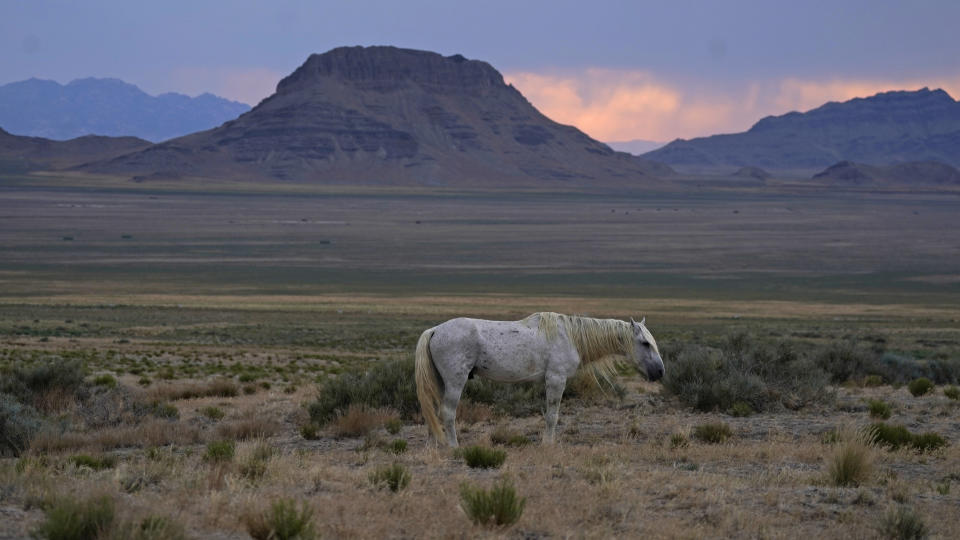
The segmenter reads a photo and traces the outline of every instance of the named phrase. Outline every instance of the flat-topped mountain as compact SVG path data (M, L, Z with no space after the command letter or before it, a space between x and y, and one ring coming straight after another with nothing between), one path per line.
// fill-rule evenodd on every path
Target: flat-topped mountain
M876 166L844 161L833 165L821 172L814 175L811 179L832 185L853 186L871 186L889 184L901 186L960 186L960 171L953 167L942 163L931 161L902 163L884 166Z
M745 132L685 140L680 139L642 156L672 165L701 166L753 166L771 169L819 169L844 160L881 165L913 161L938 161L960 167L960 104L944 91L924 89L916 91L892 91L840 103L831 102L805 113L796 112L763 118Z
M119 136L132 136L156 142L215 127L251 109L247 104L226 100L208 93L193 97L171 92L152 97L134 85L115 79L88 78L75 80L64 86L54 81L35 79L0 85L0 125L10 133L59 140L65 140L88 135Z
M149 147L151 142L133 137L120 137L86 136L64 141L57 141L36 137L17 136L0 129L0 171L16 171L32 169L52 169L72 167L92 160L113 158L117 156Z
M217 128L175 139L108 161L89 164L84 170L125 175L260 178L318 182L445 185L507 185L549 182L585 184L598 183L627 184L671 172L668 167L613 150L571 126L560 125L540 113L489 64L457 55L444 57L436 53L390 47L345 47L310 56L302 66L278 83L276 92L244 115Z

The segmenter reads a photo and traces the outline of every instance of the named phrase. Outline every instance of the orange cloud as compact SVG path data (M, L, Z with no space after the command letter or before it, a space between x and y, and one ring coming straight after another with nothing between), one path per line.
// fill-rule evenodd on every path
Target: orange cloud
M757 81L744 84L743 88L732 92L701 95L689 92L650 73L630 70L586 69L582 71L546 74L529 72L506 73L505 78L527 97L531 103L549 117L559 122L573 125L595 138L605 141L621 141L635 139L661 141L743 131L764 116L783 114L794 110L805 111L819 106L828 101L842 101L895 89L943 88L956 98L960 93L960 77L954 79L944 78L925 81L903 80L807 80L792 78L775 81Z

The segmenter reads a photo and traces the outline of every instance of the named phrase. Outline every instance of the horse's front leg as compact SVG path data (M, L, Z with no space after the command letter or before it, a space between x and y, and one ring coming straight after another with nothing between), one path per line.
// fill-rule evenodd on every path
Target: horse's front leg
M545 379L546 401L545 417L546 425L546 430L544 438L544 443L554 443L556 428L558 421L560 403L566 383L566 377L559 374L548 374Z

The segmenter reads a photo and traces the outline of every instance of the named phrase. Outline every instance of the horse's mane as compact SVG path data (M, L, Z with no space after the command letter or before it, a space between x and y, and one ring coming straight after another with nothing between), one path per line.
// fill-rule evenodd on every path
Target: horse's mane
M635 353L633 330L630 323L614 319L597 319L579 316L571 316L550 312L539 312L528 316L526 321L538 317L538 331L548 339L555 339L561 326L581 357L581 367L590 363L595 375L610 380L615 373L617 356L625 356L632 359Z

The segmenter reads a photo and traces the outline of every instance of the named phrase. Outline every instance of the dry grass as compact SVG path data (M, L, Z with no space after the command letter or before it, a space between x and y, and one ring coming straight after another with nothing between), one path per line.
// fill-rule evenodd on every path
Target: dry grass
M44 432L38 435L31 443L30 449L33 454L54 453L75 450L104 451L122 448L144 448L171 445L187 445L199 443L202 437L199 429L184 423L159 420L153 420L134 426L124 426L102 429L86 433L66 433Z
M216 378L205 381L191 381L161 384L153 387L148 391L148 396L153 399L163 401L168 401L206 397L236 397L240 392L238 385L232 380L221 378Z
M841 436L841 440L830 455L827 461L828 471L828 481L833 485L844 487L849 486L858 486L868 482L874 470L875 455L869 434L862 432L857 433L849 429Z
M393 420L399 420L399 415L396 411L381 408L377 409L371 408L365 405L350 405L347 410L338 414L331 424L334 434L339 437L358 437L363 436Z

